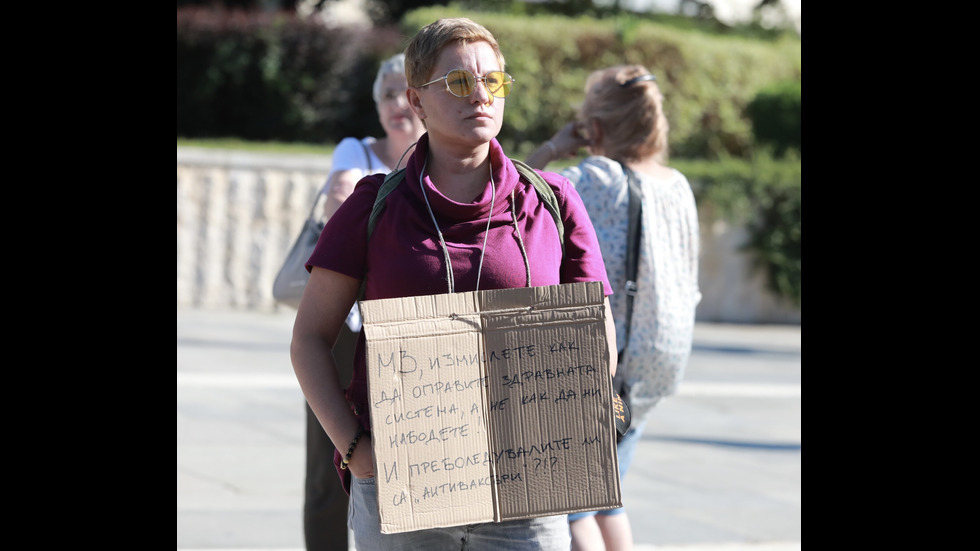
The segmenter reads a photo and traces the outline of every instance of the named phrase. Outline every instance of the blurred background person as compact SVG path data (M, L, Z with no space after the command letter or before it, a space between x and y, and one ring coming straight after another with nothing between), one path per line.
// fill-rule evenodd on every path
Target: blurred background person
M422 123L409 106L406 95L407 83L405 76L404 53L399 53L384 61L380 67L373 85L373 94L379 117L385 136L378 138L368 136L362 139L351 137L344 138L334 150L330 173L326 182L327 198L324 209L327 219L331 216L350 194L356 184L362 177L376 173L387 173L395 169L400 159L409 152L414 144L425 131Z
M625 476L652 409L661 398L675 393L692 349L695 309L701 298L698 282L699 231L695 200L689 183L683 174L666 166L669 125L662 108L664 99L653 75L641 65L610 67L590 74L585 86L586 96L575 123L568 123L528 157L527 163L542 170L549 162L576 155L581 147L587 147L591 156L560 172L575 185L595 226L609 280L615 293L610 297L619 350L619 361L615 380L620 393L628 402L632 412L632 427L617 445L621 480ZM633 548L632 529L624 508L569 515L573 551L619 551ZM632 304L631 325L627 328L628 296L626 267L630 172L638 185L642 206L636 289Z
M357 182L366 175L391 172L401 158L409 152L424 131L423 125L408 104L406 94L407 86L403 52L382 61L373 86L373 94L380 122L385 133L384 137L344 138L334 150L331 167L325 186L324 216L329 219L352 192ZM308 551L347 550L347 536L348 496L338 478L333 461L335 448L307 404L307 445L304 517L304 534ZM342 385L346 386L350 381L355 347L360 328L359 314L355 306L351 311L333 349Z

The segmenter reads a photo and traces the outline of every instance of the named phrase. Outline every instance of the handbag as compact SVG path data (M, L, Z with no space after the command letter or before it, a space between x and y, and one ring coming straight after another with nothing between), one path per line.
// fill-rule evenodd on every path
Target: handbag
M630 388L626 379L627 372L623 367L623 360L628 344L632 318L633 302L637 289L638 257L639 253L642 203L637 178L631 169L621 163L627 178L629 190L627 249L626 262L626 274L627 280L625 285L626 303L626 326L623 350L619 355L619 361L616 375L613 379L614 405L617 421L617 429L621 437L625 435L631 423L631 414L629 406L629 394Z
M297 309L310 275L306 268L306 264L311 256L326 223L318 218L317 211L321 196L326 194L327 190L325 184L313 200L313 205L300 233L288 253L285 260L276 277L273 286L273 298L278 302ZM368 146L361 142L367 159L368 175L374 171Z
M275 279L273 286L273 297L278 302L297 309L310 275L305 266L313 251L326 223L317 219L316 210L319 200L319 196L325 192L321 191L314 200L314 205L301 230L299 235L289 251L283 264Z

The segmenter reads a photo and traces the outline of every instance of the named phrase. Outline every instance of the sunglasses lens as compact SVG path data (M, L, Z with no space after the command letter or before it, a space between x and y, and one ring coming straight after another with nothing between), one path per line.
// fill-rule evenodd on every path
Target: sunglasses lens
M507 73L500 71L494 71L487 73L485 78L485 82L488 89L493 96L502 98L509 95L513 80Z
M459 97L467 97L473 92L476 82L474 76L466 70L453 70L447 75L446 80L447 85L450 92Z
M473 93L477 84L477 77L468 71L459 69L449 72L445 78L448 90L457 97L467 97ZM509 95L513 81L512 77L503 71L491 71L484 77L480 79L484 82L487 89L491 95L502 98Z

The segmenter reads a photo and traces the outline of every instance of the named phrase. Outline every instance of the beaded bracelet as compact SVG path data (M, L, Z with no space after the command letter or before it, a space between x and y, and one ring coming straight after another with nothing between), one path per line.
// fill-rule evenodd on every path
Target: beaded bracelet
M343 470L347 469L350 460L353 452L358 441L365 431L364 427L359 425L358 429L352 441L344 458L341 463L340 468Z

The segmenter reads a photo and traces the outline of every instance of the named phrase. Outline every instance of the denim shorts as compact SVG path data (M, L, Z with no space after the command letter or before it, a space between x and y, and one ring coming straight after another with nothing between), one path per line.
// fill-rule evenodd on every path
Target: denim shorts
M360 551L424 551L431 550L490 551L568 551L571 545L566 515L492 523L473 524L446 528L437 528L391 534L380 534L380 519L378 513L377 490L374 478L364 479L352 478L348 524L354 534L355 548Z
M621 485L624 479L635 454L638 443L641 438L646 422L644 421L632 427L617 445L618 465ZM611 516L625 513L625 508L616 508L607 510L573 513L568 515L568 521L571 522L595 515Z

